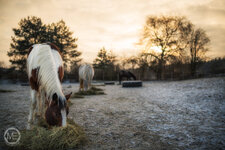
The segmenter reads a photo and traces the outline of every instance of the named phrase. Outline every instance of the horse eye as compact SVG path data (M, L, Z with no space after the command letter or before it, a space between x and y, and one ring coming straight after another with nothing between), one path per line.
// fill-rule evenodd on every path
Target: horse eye
M60 117L61 114L60 113L56 113L56 116L59 117Z

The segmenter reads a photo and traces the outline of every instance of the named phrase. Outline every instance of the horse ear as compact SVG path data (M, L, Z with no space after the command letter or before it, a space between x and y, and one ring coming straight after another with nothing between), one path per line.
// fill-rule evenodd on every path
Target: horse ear
M70 93L66 95L65 94L66 100L69 100L70 96L71 98L72 93L73 92Z
M51 105L57 105L58 103L58 97L56 93L54 93L52 97L52 100Z

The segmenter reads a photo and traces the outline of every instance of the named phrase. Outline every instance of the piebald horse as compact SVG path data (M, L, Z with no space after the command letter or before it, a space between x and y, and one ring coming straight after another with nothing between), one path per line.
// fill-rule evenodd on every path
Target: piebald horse
M80 89L79 88L80 92L82 90L86 91L90 88L91 84L94 74L94 70L92 66L93 65L88 64L84 64L80 66L79 69L79 75Z
M51 43L47 43L45 44L36 44L32 46L29 50L27 61L27 70L30 84L31 88L31 102L28 119L28 124L27 128L29 129L36 119L36 116L39 115L45 118L48 124L52 125L61 126L66 126L66 119L68 112L67 101L72 93L65 96L62 91L61 83L64 75L63 64L59 49L58 47Z

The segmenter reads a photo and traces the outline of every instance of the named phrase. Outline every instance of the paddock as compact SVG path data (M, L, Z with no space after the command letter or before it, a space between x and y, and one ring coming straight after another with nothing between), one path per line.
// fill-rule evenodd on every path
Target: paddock
M143 82L143 87L133 88L122 88L121 85L110 85L100 86L107 95L86 96L83 98L74 98L70 101L74 104L70 107L69 117L73 119L76 123L83 127L86 133L89 142L78 149L149 149L149 147L153 149L221 149L225 148L225 128L224 123L225 117L225 78L212 78L178 81L155 81ZM13 92L8 92L0 93L0 114L0 126L1 132L7 128L13 126L23 130L26 126L28 113L29 112L30 96L29 87L12 84L0 85L0 89L13 90ZM64 92L75 91L79 91L79 83L75 84L63 84L63 88ZM1 142L3 142L3 138L1 135ZM70 85L73 88L66 88Z

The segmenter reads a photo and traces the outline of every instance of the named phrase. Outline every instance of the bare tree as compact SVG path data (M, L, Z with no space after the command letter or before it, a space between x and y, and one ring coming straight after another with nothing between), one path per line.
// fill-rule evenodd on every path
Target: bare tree
M138 58L134 56L129 57L126 61L128 63L126 64L131 64L131 67L133 71L138 62Z
M163 67L169 59L173 59L174 56L182 55L183 52L187 46L187 42L186 38L190 33L192 25L187 19L183 17L171 16L162 16L158 17L154 16L149 16L146 21L140 41L140 45L143 45L146 53L154 57L158 60L158 78L161 79L163 75ZM159 47L157 48L161 50L157 52L154 52L150 49L153 47Z
M208 45L210 41L209 37L208 37L203 29L198 28L198 29L195 30L193 29L190 36L189 47L190 51L190 55L191 71L191 75L194 76L195 76L196 72L196 67L198 62L203 60L206 52L208 51Z

